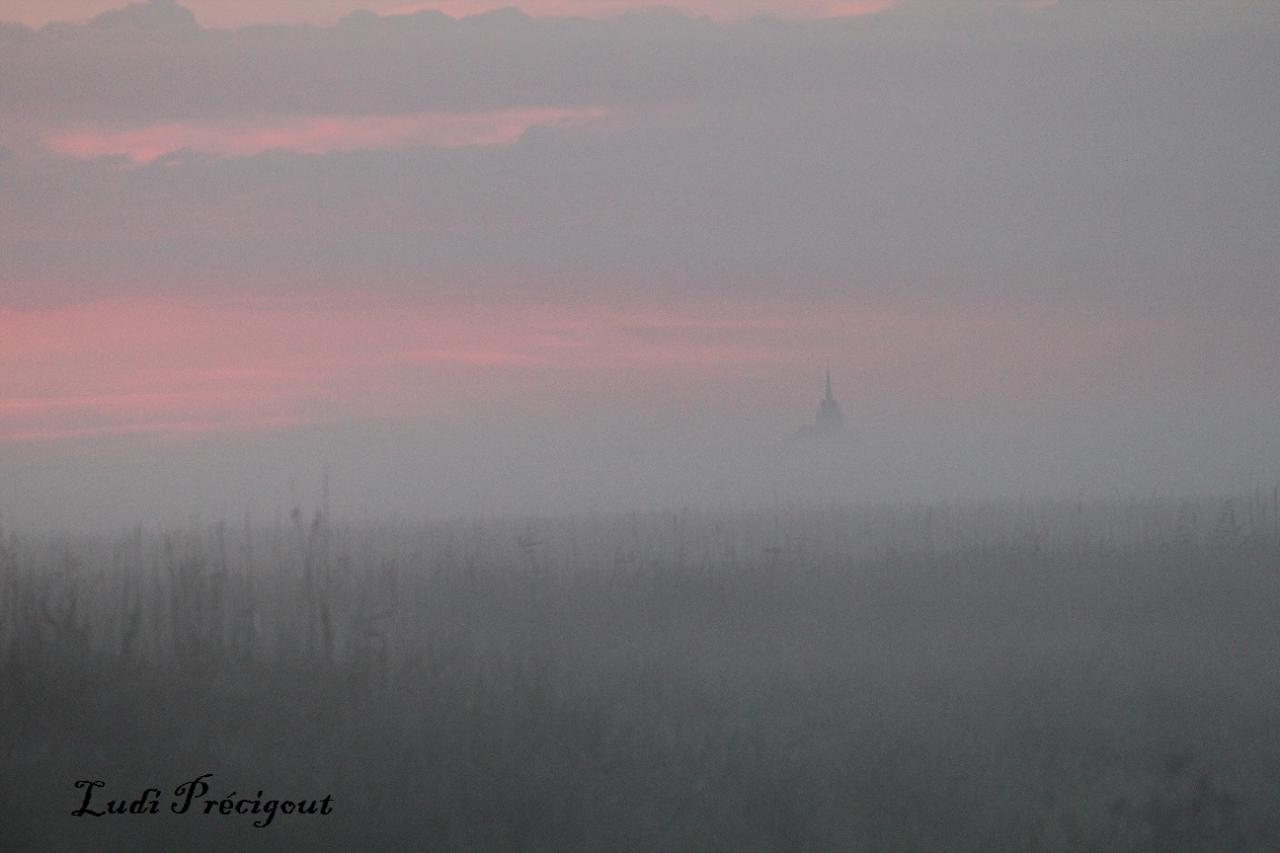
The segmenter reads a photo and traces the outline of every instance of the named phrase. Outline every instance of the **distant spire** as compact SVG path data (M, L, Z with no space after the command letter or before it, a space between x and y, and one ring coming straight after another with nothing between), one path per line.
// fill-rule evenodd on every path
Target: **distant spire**
M813 428L817 433L827 434L839 431L843 426L843 415L838 404L833 396L829 362L828 360L825 379L825 397L820 403Z

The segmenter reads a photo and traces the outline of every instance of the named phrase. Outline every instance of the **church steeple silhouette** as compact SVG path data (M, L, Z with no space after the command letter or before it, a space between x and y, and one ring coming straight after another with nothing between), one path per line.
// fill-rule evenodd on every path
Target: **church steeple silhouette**
M825 396L818 408L814 426L815 433L832 433L841 430L844 422L843 415L839 406L833 395L829 362L826 369Z

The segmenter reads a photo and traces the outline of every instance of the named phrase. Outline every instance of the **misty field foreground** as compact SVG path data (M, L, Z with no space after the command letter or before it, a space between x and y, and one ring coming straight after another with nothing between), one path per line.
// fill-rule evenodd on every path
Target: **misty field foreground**
M840 509L796 506L719 516L691 513L347 526L300 514L268 526L245 524L104 538L0 538L0 849L43 851L247 850L532 851L1272 851L1280 848L1280 557L1272 501L1254 499ZM207 773L208 800L332 798L332 814L281 814L259 829L260 814L170 813L175 788ZM76 780L102 780L93 807L160 788L158 813L72 817L84 798Z

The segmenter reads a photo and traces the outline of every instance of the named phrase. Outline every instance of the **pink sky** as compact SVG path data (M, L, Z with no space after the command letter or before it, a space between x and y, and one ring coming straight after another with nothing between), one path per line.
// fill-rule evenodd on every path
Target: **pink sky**
M1176 411L1190 412L1163 468L1273 442L1277 352L1274 130L1276 16L1265 7L1203 4L1069 4L1026 15L1044 2L905 3L881 18L786 25L631 17L606 24L400 21L191 34L189 17L160 6L114 17L115 26L0 35L0 466L177 445L190 457L218 444L285 445L301 437L401 429L450 454L440 423L538 434L656 435L655 424L722 424L719 435L784 437L812 418L827 361L854 430L883 436L916 424L897 461L917 459L957 431L993 449L1036 419L1081 437L1063 463L1109 467L1131 449L1099 431L1099 420L1131 421L1134 444L1160 441ZM430 7L461 16L506 4L503 0L193 0L186 4L206 27L289 20L329 25L361 5L390 16ZM679 10L721 18L773 12L797 19L874 12L887 0L676 0ZM9 0L0 18L85 20L122 0ZM530 0L520 6L537 15L608 15L649 5L623 0ZM1220 428L1229 396L1240 409L1233 433Z
M367 9L382 14L402 14L422 10L438 10L457 18L513 5L534 16L569 15L603 17L656 6L676 8L691 14L723 19L765 14L789 18L819 18L865 14L889 7L895 0L462 0L415 1L411 0L188 0L181 4L190 9L203 26L227 27L276 22L330 24L357 9ZM119 0L8 0L0 14L0 19L38 26L54 21L82 21L125 4Z
M427 145L442 148L514 144L529 128L547 126L583 126L604 118L605 109L528 108L481 113L372 116L299 116L225 122L168 122L117 129L90 127L57 130L44 134L43 144L52 151L79 158L122 156L136 163L148 163L168 153L185 150L218 156L248 156L276 149L312 154L359 150L382 150L411 145Z
M367 418L438 417L485 411L547 415L566 405L671 406L742 414L743 407L806 415L816 389L802 385L830 355L845 404L933 405L986 400L1004 405L1056 405L1098 395L1130 400L1167 391L1195 365L1217 379L1253 362L1264 341L1223 337L1210 322L1179 318L1128 320L1063 311L1033 315L1008 310L832 304L808 307L759 300L577 303L517 302L501 305L403 303L355 295L310 299L108 300L34 311L0 310L0 441L8 443L123 434L175 437Z

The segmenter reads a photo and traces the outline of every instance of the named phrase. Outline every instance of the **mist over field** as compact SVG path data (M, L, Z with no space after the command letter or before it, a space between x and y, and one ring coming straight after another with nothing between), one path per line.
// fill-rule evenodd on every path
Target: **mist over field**
M0 850L743 851L1272 851L1280 848L1277 609L1280 605L1280 4L1229 1L1104 3L1058 0L679 0L660 10L637 0L370 0L362 10L335 0L9 0L0 24Z
M267 528L232 523L108 536L4 536L0 554L3 799L11 811L0 831L6 849L373 850L679 850L1266 851L1279 843L1280 744L1274 728L1280 535L1273 493L1221 501L1028 502L845 509L790 505L730 515L689 511L402 524L334 525L320 512L298 512ZM192 811L180 786L201 779ZM139 801L139 814L93 814ZM103 782L86 796L72 781Z
M738 425L631 424L622 422L567 425L547 420L495 428L477 424L383 425L289 431L276 436L169 443L143 448L126 446L9 466L0 489L0 521L15 530L109 532L134 526L165 527L250 517L259 523L275 522L297 506L319 503L327 476L333 515L348 521L388 519L411 520L693 509L716 512L769 508L779 502L846 506L1016 499L1176 498L1271 489L1276 454L1264 452L1272 440L1260 427L1236 423L1233 412L1203 413L1217 428L1206 432L1171 423L1158 435L1135 423L1062 424L1026 417L1015 426L975 413L939 424L850 416L850 427L835 441L811 441L795 434L808 412L802 409L792 423L781 421L775 434ZM1199 444L1204 454L1186 453L1183 446Z

